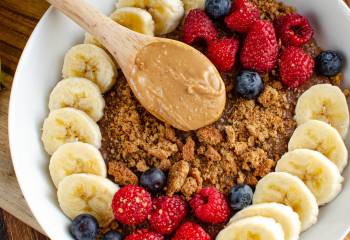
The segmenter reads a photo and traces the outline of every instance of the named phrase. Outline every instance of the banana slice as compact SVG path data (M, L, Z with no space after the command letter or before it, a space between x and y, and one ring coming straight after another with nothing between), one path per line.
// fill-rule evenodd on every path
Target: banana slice
M111 15L110 18L121 25L139 33L146 34L144 35L154 36L154 32L155 26L153 19L149 12L143 9L134 7L126 7L115 10ZM95 37L89 33L85 33L84 43L88 44L92 44L97 46L105 50L104 46L98 41L96 37Z
M91 44L96 46L104 50L110 57L113 61L114 65L115 65L116 69L120 69L119 65L117 63L112 56L104 46L98 41L96 37L87 32L85 33L84 44Z
M111 206L114 195L119 189L119 187L111 181L103 177L94 175L81 173L71 175L65 178L59 183L57 195L59 204L63 212L71 219L72 219L81 214L89 214L94 216L102 227L107 226L114 218L113 212Z
M326 122L338 130L338 131L343 138L345 138L348 132L349 128L349 111L346 99L340 88L336 86L332 86L331 84L319 84L314 86L313 86L302 94L299 98L296 106L295 113L296 113L295 118L298 124L302 124L311 119L320 120Z
M184 7L185 13L187 14L190 10L195 9L202 9L202 11L205 7L205 0L182 0Z
M86 78L92 81L98 85L103 93L107 91L112 87L116 80L117 74L116 66L110 56L102 49L94 45L90 44L79 44L70 49L67 53L65 57L62 72L63 78L76 77L81 77Z
M118 9L114 11L110 17L112 19L123 26L124 26L136 32L151 36L154 36L155 26L152 16L150 13L143 9L135 7L124 7Z
M299 125L293 134L288 144L288 150L291 151L297 149L304 148L318 151L324 155L335 164L338 168L341 173L347 163L348 156L348 152L344 143L340 135L335 128L324 122L316 120L309 120L303 124Z
M250 206L236 213L231 219L228 225L245 218L257 216L265 217L274 219L277 223L281 224L284 234L285 240L297 240L299 236L301 225L298 214L293 211L291 207L282 204L276 203L261 203L263 204L258 204Z
M119 0L117 4L117 8L132 7L136 7L140 8L145 9L151 14L155 23L155 35L161 35L172 32L176 29L180 22L184 14L184 9L183 4L181 0Z
M312 193L300 179L288 173L280 172L272 172L267 175L260 180L256 186L256 189L253 198L253 204L266 203L272 202L281 203L291 207L299 216L301 223L301 231L305 230L315 223L317 221L318 211L318 205L316 200Z
M45 120L43 126L42 140L44 145L45 150L51 155L62 145L66 143L79 141L91 144L100 149L101 143L101 133L99 127L87 114L82 111L72 108L62 108L55 110L51 111L49 115Z
M85 34L84 43L86 44L90 44L95 45L100 48L106 51L107 51L102 44L98 41L96 37L87 32Z
M51 177L56 187L57 187L60 181L66 177L78 173L87 173L105 177L107 176L107 172L105 163L103 158L100 152L92 145L86 143L78 142L73 143L67 143L61 146L55 151L50 160L49 169Z
M276 172L286 172L298 177L302 180L311 191L314 195L318 203L318 205L322 205L329 202L335 198L341 190L341 185L343 178L335 164L329 160L323 155L319 152L307 149L297 149L283 155L277 163L276 168Z
M255 217L250 217L246 218L236 221L229 225L220 232L216 238L216 240L246 240L250 239L269 240L284 240L284 233L281 225L271 218L262 217L258 216L253 216Z
M104 99L98 86L92 82L87 79L83 78L68 78L58 82L58 83L53 90L50 95L49 102L49 107L50 111L66 107L72 107L83 111L89 115L94 121L98 121L102 118L105 105Z

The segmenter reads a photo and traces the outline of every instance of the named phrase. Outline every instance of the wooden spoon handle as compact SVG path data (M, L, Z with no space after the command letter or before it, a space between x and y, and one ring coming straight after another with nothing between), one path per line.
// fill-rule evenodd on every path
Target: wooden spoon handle
M84 0L46 0L53 6L58 9L75 22L87 31L93 35L98 37L105 34L102 33L107 30L111 22L115 25L113 21L104 15L91 5ZM121 29L122 32L122 28Z
M143 46L142 41L143 35L134 32L118 24L103 14L98 10L84 0L46 0L51 4L87 31L98 39L109 51L116 59L119 65L126 65L120 62L123 61L129 62L128 60L132 59L141 46Z

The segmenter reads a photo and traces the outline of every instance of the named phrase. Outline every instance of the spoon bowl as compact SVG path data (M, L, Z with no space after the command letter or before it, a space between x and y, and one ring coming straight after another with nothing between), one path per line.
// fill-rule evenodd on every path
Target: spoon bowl
M225 85L214 65L200 52L186 44L173 40L143 35L130 30L116 23L83 0L47 0L51 4L97 38L107 49L119 64L135 96L146 109L156 117L178 129L186 131L193 130L206 126L218 120L223 112L226 98Z

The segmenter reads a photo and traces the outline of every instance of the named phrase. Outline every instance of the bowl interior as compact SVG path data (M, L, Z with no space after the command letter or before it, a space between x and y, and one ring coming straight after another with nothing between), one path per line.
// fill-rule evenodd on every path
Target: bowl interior
M72 239L67 231L67 227L70 222L59 209L56 197L56 190L49 177L48 168L49 157L44 151L40 140L42 123L48 112L47 104L50 91L61 78L61 70L65 52L75 44L82 42L84 31L78 26L54 9L50 8L38 25L32 35L22 55L13 84L9 112L9 131L10 145L13 162L18 180L24 195L34 215L42 227L51 239ZM350 59L350 33L345 29L350 29L350 14L342 0L284 0L287 4L297 7L298 12L309 17L316 30L316 37L321 47L341 50L347 59ZM350 166L344 170L345 180L342 193L331 203L321 209L318 223L308 231L302 234L301 239L306 240L317 239L322 240L341 239L347 231L350 224L350 205L348 201L350 197ZM105 14L110 13L116 0L89 0ZM345 75L345 85L350 88L350 67L346 62ZM345 141L349 146L350 138Z

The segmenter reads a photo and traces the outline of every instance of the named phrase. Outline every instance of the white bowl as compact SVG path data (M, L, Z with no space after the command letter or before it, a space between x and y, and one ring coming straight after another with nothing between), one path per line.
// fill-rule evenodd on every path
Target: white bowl
M72 239L67 230L70 220L63 214L58 206L55 188L50 179L48 171L49 156L44 152L40 139L42 122L48 113L48 97L50 92L61 77L61 69L65 52L76 43L82 42L84 31L56 10L50 8L40 21L29 40L19 63L13 84L9 112L9 135L12 158L17 177L25 198L35 217L49 237L55 240ZM317 41L323 48L337 49L343 52L347 59L350 59L350 13L342 0L284 0L287 4L296 6L299 12L308 16L315 28ZM338 240L342 239L348 231L350 224L350 166L344 170L345 180L342 193L331 203L321 209L318 223L301 236L301 240ZM115 0L90 0L93 4L106 14L110 13L114 6ZM346 86L350 86L350 68L347 61L345 71ZM349 137L346 142L350 144Z

